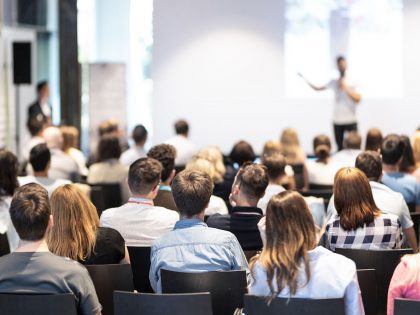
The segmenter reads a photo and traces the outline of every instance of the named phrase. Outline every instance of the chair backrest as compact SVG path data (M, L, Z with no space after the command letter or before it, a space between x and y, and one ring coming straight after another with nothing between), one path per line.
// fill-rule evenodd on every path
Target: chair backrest
M378 298L378 312L382 314L386 313L388 287L394 271L400 260L403 255L412 253L412 249L379 250L344 249L337 248L335 252L343 255L353 260L356 264L357 269L375 269L376 273Z
M416 300L404 299L395 299L394 302L394 315L410 315L419 314L420 308L420 301Z
M256 255L257 255L258 251L256 250L245 250L244 253L246 258L249 263L250 259Z
M0 257L4 255L6 255L10 253L9 241L8 240L7 233L0 233Z
M416 236L417 241L419 241L419 236L420 218L420 213L414 212L410 212L410 215L412 220L414 224L413 228L414 228Z
M121 183L99 183L97 184L91 185L91 199L93 203L97 209L99 217L103 210L111 208L118 207L122 205L122 200Z
M309 189L312 190L320 190L331 191L333 190L333 186L331 185L312 184L309 184Z
M357 272L358 281L361 292L365 313L367 315L377 315L377 286L376 273L375 269L358 269Z
M416 212L416 204L415 202L413 203L407 203L407 205L409 209L410 212Z
M162 293L182 293L205 292L210 292L212 297L212 305L213 313L219 315L232 315L236 308L243 308L243 295L245 294L247 285L245 270L229 271L192 272L177 272L160 269L162 289Z
M268 306L267 297L255 296L246 294L244 298L245 307L244 312L247 315L261 315L259 314L270 315L295 314L304 315L323 315L328 314L341 315L345 315L344 298L330 299L324 299L288 298L275 298Z
M12 294L0 293L0 314L5 315L22 315L33 314L54 315L58 314L63 315L77 315L76 302L73 294Z
M174 294L161 294L139 293L129 293L116 291L114 294L115 315L139 314L144 315L182 315L189 314L212 315L211 302L211 297L210 293Z
M296 184L296 188L298 189L302 189L304 186L304 164L293 164L289 166L291 166L294 172L294 177Z
M113 315L113 292L116 290L133 292L134 289L133 284L133 276L130 264L109 264L105 265L85 265L93 282L99 301L103 307L102 314L105 315Z
M149 276L150 264L151 264L150 260L151 248L149 247L128 247L129 254L130 258L134 282L134 289L139 292L146 293L152 293L154 292L150 284Z

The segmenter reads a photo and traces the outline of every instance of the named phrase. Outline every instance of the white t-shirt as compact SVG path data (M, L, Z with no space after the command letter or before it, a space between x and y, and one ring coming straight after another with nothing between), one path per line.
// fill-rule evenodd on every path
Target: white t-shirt
M212 215L217 213L222 215L226 215L228 214L228 210L225 201L221 198L217 196L212 195L210 198L209 204L207 208L205 210L205 215L211 216Z
M146 153L143 147L139 147L135 145L130 148L121 154L120 161L120 163L124 165L129 167L132 163L138 159L146 157Z
M260 199L257 205L257 207L261 209L262 210L264 215L266 214L266 211L268 203L272 196L276 195L281 192L285 191L285 189L283 186L275 184L269 184L266 189L265 192L264 196Z
M8 196L10 197L1 197L0 202L0 233L3 233L1 234L7 233L8 242L9 244L10 252L14 252L18 246L19 241L20 239L12 223L9 211L10 206L12 198L12 197Z
M354 149L344 149L340 151L339 151L332 155L331 160L337 167L337 171L339 168L346 167L354 167L357 157L361 152L362 154L362 150Z
M71 181L64 179L55 179L47 177L37 177L29 175L30 176L20 177L18 179L20 186L31 183L36 183L40 185L45 188L48 192L48 195L51 196L51 195L55 189L61 186L72 183Z
M335 175L339 167L334 161L330 161L326 164L324 163L313 161L308 161L306 164L308 174L309 184L326 185L333 185Z
M335 99L335 103L333 116L333 120L334 124L342 125L355 123L357 122L356 113L356 104L346 92L340 88L338 83L339 79L333 79L326 85L334 91ZM350 83L346 77L345 79L347 84L350 88L355 89L354 84Z
M165 142L166 144L170 144L174 146L176 150L176 154L175 165L178 166L185 166L192 158L197 152L194 145L192 143L187 137L180 135L176 135Z

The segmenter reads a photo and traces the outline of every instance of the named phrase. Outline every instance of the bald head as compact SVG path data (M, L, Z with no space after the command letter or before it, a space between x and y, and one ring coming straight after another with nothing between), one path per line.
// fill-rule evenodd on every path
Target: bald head
M62 133L59 128L51 126L45 129L43 133L43 136L47 145L49 149L62 149L63 142L63 138Z

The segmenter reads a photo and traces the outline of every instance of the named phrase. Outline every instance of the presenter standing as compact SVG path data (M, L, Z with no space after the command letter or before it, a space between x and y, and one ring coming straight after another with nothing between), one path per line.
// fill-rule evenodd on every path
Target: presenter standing
M339 72L339 78L331 80L329 83L323 86L316 86L311 83L300 74L299 74L311 88L318 92L329 88L333 89L335 96L335 103L333 117L335 140L337 144L338 150L342 150L343 146L344 132L357 131L356 105L361 101L361 94L357 92L354 86L349 82L346 76L347 64L346 60L343 56L339 56L336 60L337 68Z

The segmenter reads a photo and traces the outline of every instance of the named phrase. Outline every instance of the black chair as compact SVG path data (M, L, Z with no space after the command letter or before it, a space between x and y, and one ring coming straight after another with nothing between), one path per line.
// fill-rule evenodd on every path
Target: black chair
M357 272L358 281L362 296L365 313L367 315L377 315L377 288L376 271L373 269L358 269Z
M128 248L133 276L134 282L134 289L139 292L148 293L152 293L154 292L150 284L149 276L150 264L151 264L150 260L151 248L149 247L132 247L128 247Z
M115 315L141 314L142 315L184 315L189 314L212 315L211 302L211 297L210 293L174 294L161 294L139 293L129 293L116 291L114 294Z
M163 293L183 293L206 292L210 292L212 297L212 305L213 313L219 315L232 315L236 308L243 308L243 296L247 289L246 273L244 270L230 271L190 272L176 272L162 269L160 270L162 290Z
M409 209L410 212L416 212L416 204L414 203L407 203L407 205Z
M122 200L121 183L99 183L90 185L91 189L91 198L92 202L97 209L99 217L103 211L110 208L118 207L122 205Z
M331 191L333 190L333 186L331 185L327 185L313 184L309 184L309 189L312 190L326 190Z
M417 242L419 242L419 237L420 219L420 213L414 212L410 212L410 215L412 220L414 224L414 226L413 226L416 236Z
M345 256L353 260L356 264L357 269L375 269L377 282L378 314L385 314L386 312L388 287L394 271L400 260L403 255L412 253L412 249L379 250L344 249L337 248L335 252Z
M291 166L294 172L294 177L296 184L296 189L298 190L303 188L305 183L304 178L304 164L293 164L289 166Z
M345 314L344 298L330 299L324 299L288 298L275 298L268 306L267 297L255 296L246 294L244 298L245 307L244 312L247 315L277 315L288 314L311 315L323 315L328 314L341 315Z
M59 314L62 315L77 315L76 302L73 294L12 294L0 293L0 314L5 315L23 315L32 314L55 315Z
M106 265L85 265L93 282L99 301L103 307L102 314L105 315L111 315L114 313L113 300L113 294L114 290L134 292L133 281L133 276L130 264L108 264Z
M327 209L329 201L333 194L333 190L331 189L311 189L307 191L299 191L303 197L311 197L323 198L325 209Z
M394 315L416 315L420 313L420 301L416 300L404 299L395 299L394 302Z
M258 251L256 250L245 250L244 253L247 260L249 262L251 258L257 255Z
M8 240L7 233L0 233L0 257L4 255L6 255L10 253L10 249Z

